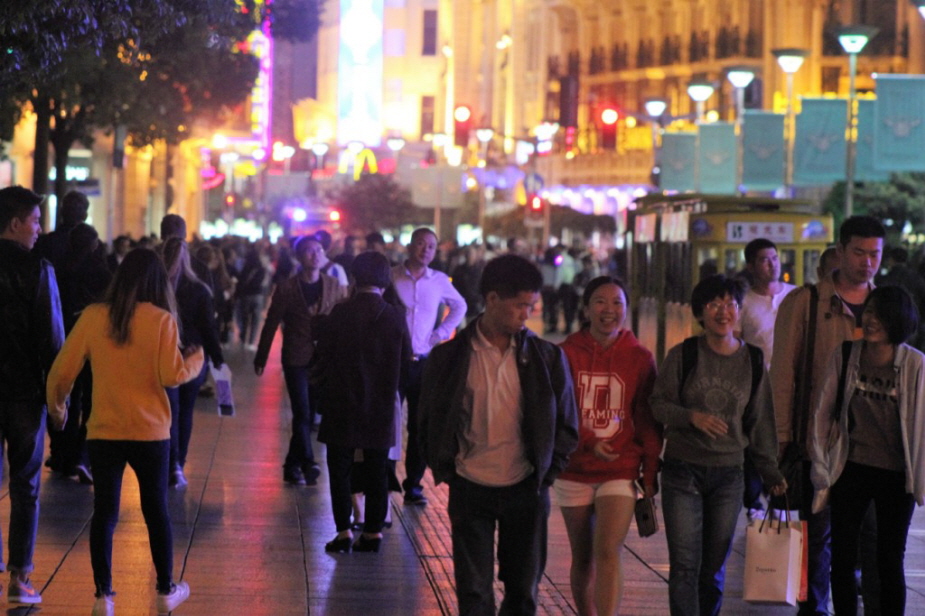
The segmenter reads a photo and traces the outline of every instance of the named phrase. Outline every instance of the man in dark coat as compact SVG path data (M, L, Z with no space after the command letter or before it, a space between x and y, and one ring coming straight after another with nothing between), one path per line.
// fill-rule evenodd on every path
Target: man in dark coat
M505 592L500 614L532 616L537 610L537 586L545 567L549 505L548 488L565 466L578 441L576 401L570 371L562 349L524 329L543 288L543 278L535 265L517 255L505 255L489 261L483 270L480 288L486 309L455 338L434 348L425 368L420 401L420 445L436 482L449 483L448 512L451 524L456 588L460 614L494 614L494 537L498 533L497 561Z
M334 307L323 324L316 352L323 369L317 375L320 381L323 414L318 439L326 444L332 508L338 535L324 547L328 552L378 551L388 504L388 452L397 440L395 414L398 410L398 389L408 370L411 358L411 343L402 308L383 299L383 290L390 285L390 263L382 253L366 252L356 257L351 267L356 284L356 293L351 299ZM363 484L366 495L365 520L361 537L354 544L351 530L351 470L356 449L363 450Z
M6 592L10 601L33 604L42 602L41 594L30 583L39 514L39 495L46 415L45 402L45 379L64 340L64 334L59 293L53 268L46 260L31 252L41 229L39 205L44 198L27 189L15 186L0 190L0 393L0 452L6 450L9 468L10 522L6 541L9 547L7 566L12 575Z

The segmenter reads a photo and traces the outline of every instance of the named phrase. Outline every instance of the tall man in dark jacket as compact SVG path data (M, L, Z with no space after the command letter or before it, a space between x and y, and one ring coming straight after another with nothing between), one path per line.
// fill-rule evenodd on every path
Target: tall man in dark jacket
M436 482L449 482L449 504L457 594L460 616L495 615L493 586L494 534L498 530L499 577L505 584L502 615L534 615L537 607L537 586L545 568L549 504L548 489L577 444L577 413L572 381L565 356L559 348L527 331L524 325L535 307L543 281L536 266L516 255L506 255L487 262L480 285L485 311L455 339L435 347L425 368L420 403L420 444Z
M11 601L32 604L41 602L41 596L27 578L32 570L39 511L38 501L45 428L45 377L64 339L60 300L53 268L48 262L31 252L41 229L39 205L43 198L20 185L0 190L0 393L0 456L4 447L8 456L11 509L8 539L9 555L6 567L12 572L7 594Z

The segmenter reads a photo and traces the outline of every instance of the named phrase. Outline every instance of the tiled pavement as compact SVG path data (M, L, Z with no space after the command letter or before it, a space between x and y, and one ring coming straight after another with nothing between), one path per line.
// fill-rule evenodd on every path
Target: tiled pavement
M294 488L283 485L281 464L288 441L288 404L276 350L262 378L255 377L250 366L251 354L236 347L226 354L235 374L236 417L220 418L214 410L215 400L200 398L187 470L189 487L170 496L174 526L175 576L189 582L193 594L175 615L320 616L456 615L445 488L427 485L428 507L404 507L398 494L392 496L393 529L387 531L380 554L328 555L322 545L334 535L325 472L316 487ZM73 481L53 478L46 471L43 479L40 526L33 581L43 591L44 604L33 608L9 606L7 614L88 615L94 600L88 549L89 520L92 512L92 490ZM114 568L117 614L134 616L154 613L154 574L133 474L127 472L123 490L122 513L115 539ZM663 533L643 540L631 530L623 559L626 581L622 615L667 615L667 553ZM554 506L550 522L549 564L541 588L541 614L574 615L568 581L569 551L561 516ZM908 614L925 614L925 517L917 512L907 550ZM724 614L794 614L794 609L751 606L741 601L744 523L743 515L730 561ZM0 517L5 532L9 511L8 493L0 492ZM315 456L325 459L320 446Z

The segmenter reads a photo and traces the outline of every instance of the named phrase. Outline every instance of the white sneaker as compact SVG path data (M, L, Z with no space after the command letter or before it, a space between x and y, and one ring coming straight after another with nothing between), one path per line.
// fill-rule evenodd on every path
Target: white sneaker
M157 608L159 614L165 614L171 612L185 601L190 596L190 591L188 583L184 581L172 585L170 594L157 594Z
M92 612L92 616L114 616L114 601L112 595L101 595L95 601Z

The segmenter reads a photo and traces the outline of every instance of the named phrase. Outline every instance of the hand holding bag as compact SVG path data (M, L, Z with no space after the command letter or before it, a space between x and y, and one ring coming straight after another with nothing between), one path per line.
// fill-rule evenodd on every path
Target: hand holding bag
M789 517L789 504L787 510L777 510L784 519L779 519L775 528L770 506L766 513L765 518L760 525L752 524L746 528L746 543L744 588L743 599L747 602L796 606L800 596L804 555L804 525L798 522L791 523Z
M636 500L635 509L635 519L638 531L642 538L648 537L658 532L659 528L654 498L647 498L644 495ZM640 494L644 494L644 491L639 483L635 482Z
M231 371L227 364L223 364L218 368L212 366L211 371L215 384L215 391L219 415L224 416L235 416L235 408L231 384Z

